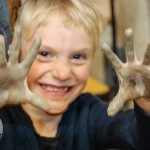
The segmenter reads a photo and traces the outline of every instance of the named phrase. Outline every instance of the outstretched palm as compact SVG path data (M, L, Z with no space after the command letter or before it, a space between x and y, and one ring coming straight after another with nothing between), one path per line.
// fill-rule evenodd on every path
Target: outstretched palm
M126 56L127 60L126 63L121 62L118 58L112 51L110 47L106 44L104 44L102 45L102 49L104 53L111 63L117 75L119 83L119 90L117 94L110 103L108 109L108 113L109 115L113 115L117 113L123 106L125 102L129 100L138 99L143 97L145 98L149 98L150 96L150 65L149 67L150 61L150 45L148 45L147 49L143 58L143 60L139 61L137 59L136 53L134 47L133 37L133 33L132 29L128 28L130 29L126 29L125 33L126 37L126 45L125 43Z
M13 41L9 48L9 53L10 51L8 62L6 59L5 48L5 44L4 42L0 42L0 104L12 104L25 103L27 102L33 104L33 105L42 109L47 110L49 109L49 106L46 101L43 100L38 96L30 91L27 85L26 77L29 70L35 57L36 57L38 50L41 44L41 40L37 39L34 41L29 54L26 57L21 63L18 62L20 49L21 39L21 28L17 25L15 28L14 34ZM2 37L1 35L1 41L4 41Z

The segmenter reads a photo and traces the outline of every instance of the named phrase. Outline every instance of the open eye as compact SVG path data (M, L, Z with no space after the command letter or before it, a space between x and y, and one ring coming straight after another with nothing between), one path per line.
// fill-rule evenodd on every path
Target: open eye
M76 54L72 57L75 59L84 59L84 56L81 54Z
M77 65L81 65L86 63L88 61L88 57L87 54L83 53L77 53L73 55L72 58L72 63Z
M46 57L50 54L49 53L45 51L41 51L40 53L39 51L39 55L44 56L42 57Z
M44 50L39 50L37 57L38 60L44 62L48 62L52 60L53 58L53 54L52 56L51 52Z

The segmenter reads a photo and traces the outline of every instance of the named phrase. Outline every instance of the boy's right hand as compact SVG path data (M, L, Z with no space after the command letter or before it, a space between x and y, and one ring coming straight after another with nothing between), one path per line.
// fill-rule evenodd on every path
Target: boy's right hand
M33 62L36 56L38 51L41 44L41 40L38 38L34 41L30 50L30 51L23 61L19 63L18 61L19 57L21 41L21 30L20 26L17 25L15 28L14 35L12 43L9 48L9 58L7 62L6 55L5 44L4 39L2 35L0 35L0 104L14 104L25 103L29 103L33 105L46 111L50 109L50 107L48 103L40 97L30 91L27 85L27 81L26 77Z

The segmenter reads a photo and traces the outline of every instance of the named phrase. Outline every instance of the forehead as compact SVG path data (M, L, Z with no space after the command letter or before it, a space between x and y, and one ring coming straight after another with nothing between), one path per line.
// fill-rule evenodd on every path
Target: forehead
M48 35L49 31L52 34L67 33L69 33L75 36L77 33L78 35L81 34L85 36L89 36L87 32L81 27L73 24L69 25L65 24L62 18L56 17L50 17L43 25L37 28L36 33L36 34L38 33L42 35L44 35L42 34Z
M60 13L56 13L56 14L53 13L49 15L45 21L43 21L43 23L38 27L37 32L39 32L41 30L54 30L56 33L58 29L59 33L61 29L61 31L67 30L65 31L69 30L73 32L76 31L85 32L83 33L88 34L88 30L87 32L82 25L83 24L78 25L66 18L62 15Z
M44 25L39 27L36 31L34 37L36 36L41 37L43 42L54 44L58 44L58 42L64 46L66 44L71 44L75 46L76 45L77 47L77 44L91 48L93 47L93 38L81 27L73 25L67 26L69 25L64 24L63 20L57 16L58 17L54 16L56 17L50 17Z

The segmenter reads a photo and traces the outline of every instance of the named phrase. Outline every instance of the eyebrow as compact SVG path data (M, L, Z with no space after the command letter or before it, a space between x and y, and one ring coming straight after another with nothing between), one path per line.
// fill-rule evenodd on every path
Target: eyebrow
M74 53L75 52L82 52L80 51L84 52L89 51L89 52L93 50L93 48L85 47L81 48L83 47L80 48L72 49ZM43 48L47 50L50 50L55 51L55 48L48 46L45 44L41 44L41 48Z
M50 50L54 51L54 48L46 45L45 44L41 44L40 50L41 48L46 50Z

